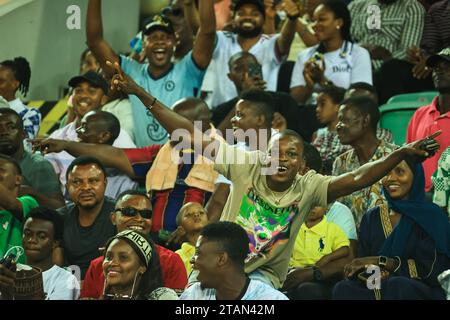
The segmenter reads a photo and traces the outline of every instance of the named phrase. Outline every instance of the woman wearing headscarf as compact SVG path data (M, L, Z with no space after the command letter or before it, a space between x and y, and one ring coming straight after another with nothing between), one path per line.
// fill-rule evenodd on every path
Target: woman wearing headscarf
M105 257L103 264L103 269L105 277L104 293L102 298L108 300L116 299L145 300L175 300L178 298L176 293L171 289L163 287L162 277L159 259L153 244L149 238L145 235L132 230L126 230L121 232L109 240L106 246Z
M440 287L437 278L439 274L450 267L450 226L447 218L439 207L425 199L425 183L422 165L411 162L403 161L383 179L383 191L387 200L388 206L378 206L369 210L363 217L360 227L358 258L344 268L344 272L348 280L343 280L336 285L333 291L333 299L384 299L388 300L411 299L445 299L444 291Z

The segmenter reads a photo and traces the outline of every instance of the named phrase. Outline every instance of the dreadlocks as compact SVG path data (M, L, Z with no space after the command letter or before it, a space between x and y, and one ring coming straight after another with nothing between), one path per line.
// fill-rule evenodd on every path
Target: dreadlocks
M7 60L0 63L1 66L11 69L16 79L20 84L18 89L25 97L29 90L29 86L31 74L31 71L29 63L25 58L21 57L17 57L12 60Z

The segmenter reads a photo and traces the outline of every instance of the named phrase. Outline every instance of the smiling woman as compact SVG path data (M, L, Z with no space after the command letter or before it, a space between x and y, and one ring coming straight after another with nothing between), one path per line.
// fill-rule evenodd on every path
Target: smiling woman
M368 211L361 221L358 254L359 258L352 261L344 270L346 277L353 279L368 272L369 279L362 282L355 280L350 281L346 280L340 282L334 287L333 298L338 299L385 299L389 300L408 299L445 299L444 293L437 280L437 276L450 267L450 226L448 220L439 207L425 200L424 185L424 174L422 165L408 160L400 163L383 179L383 186L388 206L378 206ZM368 266L376 267L381 273L381 280L376 273L369 272ZM378 291L368 289L374 280L378 285Z
M106 251L104 256L103 269L105 280L103 296L102 298L106 300L176 300L178 297L174 290L162 287L162 277L159 257L151 240L145 235L132 230L126 230L121 232L109 240L106 246Z

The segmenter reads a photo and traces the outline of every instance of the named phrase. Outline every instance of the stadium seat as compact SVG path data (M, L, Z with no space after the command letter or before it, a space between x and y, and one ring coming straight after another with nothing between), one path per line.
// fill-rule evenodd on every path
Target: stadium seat
M419 102L424 104L422 105L425 105L431 103L434 98L438 95L438 92L432 91L428 91L426 92L420 92L414 93L400 94L392 97L388 100L387 104L401 102Z
M380 109L381 116L380 121L380 127L383 128L388 129L392 132L393 136L393 140L395 144L400 145L404 144L406 140L406 134L408 125L411 118L416 110L421 107L427 104L416 100L416 101L405 102L401 102L389 103L381 106Z

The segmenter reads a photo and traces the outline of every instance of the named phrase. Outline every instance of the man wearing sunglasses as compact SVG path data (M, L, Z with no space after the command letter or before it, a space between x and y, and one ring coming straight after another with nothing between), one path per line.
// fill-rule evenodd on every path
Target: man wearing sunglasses
M111 214L111 220L119 232L129 229L148 234L150 231L152 223L152 207L150 199L146 194L133 190L123 192L119 196L114 210ZM154 245L159 255L163 279L164 286L182 292L187 284L187 275L185 267L180 257L173 252L160 246ZM102 294L105 280L102 267L104 257L101 256L91 262L84 281L81 293L81 298L99 298Z

